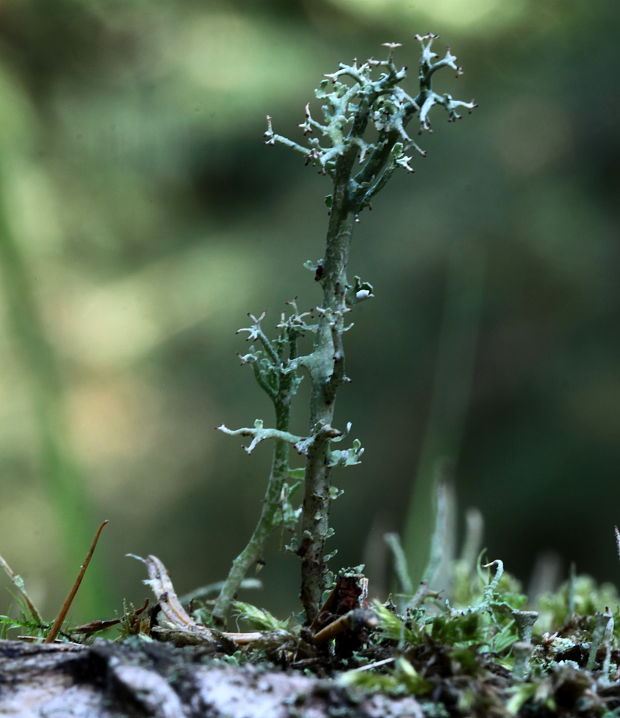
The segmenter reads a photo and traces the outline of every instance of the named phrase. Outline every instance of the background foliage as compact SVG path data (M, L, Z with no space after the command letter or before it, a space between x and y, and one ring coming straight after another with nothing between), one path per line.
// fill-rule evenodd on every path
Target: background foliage
M249 458L212 427L244 425L269 410L250 373L234 360L245 344L234 333L248 311L267 310L275 322L285 300L299 294L300 306L311 306L319 296L302 261L319 255L326 223L325 182L289 152L261 145L265 114L273 114L276 130L293 137L313 87L342 60L378 53L381 41L405 41L399 59L412 66L418 61L414 32L438 31L457 53L466 70L453 89L459 97L476 96L481 109L455 129L437 117L436 134L421 138L430 157L416 161L417 175L397 177L359 226L353 249L353 272L373 282L377 298L358 309L356 330L348 334L350 387L341 393L338 416L351 421L366 448L365 463L335 478L347 493L333 506L339 565L367 562L376 592L386 591L384 531L403 530L406 506L425 454L452 454L459 506L477 505L485 515L489 553L526 580L540 551L552 551L605 579L617 574L611 527L618 519L619 282L618 183L618 13L612 2L566 3L555 0L444 0L426 3L391 0L197 1L22 0L0 8L0 186L1 308L0 550L51 613L58 605L100 519L112 520L75 619L119 610L123 596L142 601L141 569L121 556L127 552L161 555L181 592L222 577L253 526L269 463L268 447ZM298 562L274 549L263 572L266 591L257 601L286 614L296 602ZM455 392L462 392L468 411L444 423L441 414ZM472 372L456 350L460 335L476 342Z

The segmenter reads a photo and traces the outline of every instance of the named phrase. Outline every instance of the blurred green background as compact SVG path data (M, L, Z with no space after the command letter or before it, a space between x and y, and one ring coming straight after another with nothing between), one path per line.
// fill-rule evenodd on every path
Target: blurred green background
M485 514L488 552L527 582L539 553L550 551L605 580L619 575L611 527L620 520L620 373L618 208L618 13L615 3L548 0L303 0L158 0L21 0L0 6L0 477L0 552L21 575L49 617L57 610L99 521L111 520L71 616L76 621L111 616L125 598L143 601L143 567L123 555L155 553L166 563L180 592L222 578L254 525L270 459L267 445L249 457L214 425L243 426L258 416L270 421L270 405L234 355L247 346L233 330L245 324L245 312L266 310L275 323L285 301L298 294L301 307L314 306L320 294L301 262L321 255L329 185L289 150L263 146L264 115L273 114L275 131L297 138L305 104L322 76L340 61L380 54L382 41L404 41L398 58L415 69L419 50L412 34L433 30L458 56L466 75L438 77L437 86L464 99L475 96L481 107L454 127L436 110L433 134L419 138L429 157L415 160L416 176L398 175L357 228L351 271L374 283L376 299L361 306L348 339L348 372L354 382L339 395L339 422L350 421L367 450L363 464L334 477L347 492L333 506L335 566L367 562L376 591L386 590L384 531L401 531L418 468L446 453L452 457L459 507L476 506ZM264 593L245 597L283 614L296 607L298 564L274 544L262 573ZM0 596L0 612L6 612L10 595ZM303 401L295 420L304 431Z

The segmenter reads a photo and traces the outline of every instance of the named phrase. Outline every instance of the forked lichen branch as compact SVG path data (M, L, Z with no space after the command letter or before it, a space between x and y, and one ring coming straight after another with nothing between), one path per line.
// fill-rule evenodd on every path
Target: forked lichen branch
M302 154L308 163L332 179L332 190L325 200L330 213L323 257L308 264L324 293L320 304L310 313L300 313L294 303L292 314L281 319L277 340L270 341L261 328L263 317L250 316L253 324L244 330L253 344L241 362L252 364L257 381L275 405L276 425L270 430L258 419L253 426L233 430L220 426L225 433L250 437L249 452L265 439L275 440L273 463L261 515L250 542L235 561L215 606L215 619L222 621L247 570L260 558L267 535L282 522L290 528L299 520L299 539L294 549L301 559L301 598L308 623L314 620L327 579L325 544L331 533L329 525L329 503L339 493L331 486L331 470L334 466L358 464L363 450L357 440L349 450L334 450L332 446L344 433L333 427L337 390L347 381L343 335L353 326L347 317L357 303L373 296L373 286L357 277L350 283L347 273L352 234L360 215L398 167L413 172L411 151L426 155L407 133L407 127L417 115L419 133L431 130L429 113L436 104L446 109L449 122L460 118L459 109L474 110L475 102L456 100L449 94L438 94L431 88L434 72L447 66L460 75L461 71L449 49L441 58L431 49L437 35L415 35L421 46L417 91L413 95L401 86L407 75L407 68L397 66L393 57L399 43L386 43L387 59L345 64L326 76L314 94L320 105L320 120L308 102L301 127L305 139L299 143L274 132L271 116L267 118L266 144L282 144ZM290 434L290 404L304 372L312 383L307 437ZM289 471L290 446L305 457L304 490L301 513L290 505L291 483L301 472ZM297 339L307 333L315 336L311 353L297 356Z

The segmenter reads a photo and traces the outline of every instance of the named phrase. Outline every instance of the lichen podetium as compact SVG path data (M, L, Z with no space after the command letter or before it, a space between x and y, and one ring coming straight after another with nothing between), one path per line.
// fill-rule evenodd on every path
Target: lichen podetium
M306 104L303 144L274 133L270 116L265 136L267 145L280 143L302 154L307 162L332 180L332 192L326 197L329 219L323 258L306 264L323 290L322 302L311 312L299 312L294 302L291 313L281 317L278 336L271 341L262 329L263 316L250 315L251 325L244 329L253 345L241 361L252 365L258 383L269 396L275 408L275 428L267 429L259 419L253 426L232 430L223 425L217 428L228 434L252 437L248 452L264 439L275 440L273 461L260 517L248 544L235 560L214 607L214 618L221 624L247 571L261 558L266 539L275 528L282 525L299 532L293 548L301 560L301 598L308 623L316 617L327 576L325 544L330 535L329 504L339 493L331 484L332 468L359 463L363 450L356 439L348 449L333 448L349 432L334 427L335 400L339 387L348 380L345 371L344 334L352 327L347 317L356 304L373 296L373 287L356 276L352 282L346 277L354 225L397 168L412 172L410 150L426 155L407 133L407 126L417 116L419 132L430 131L429 113L436 104L446 109L450 121L460 118L459 109L473 110L475 103L452 99L450 94L437 94L432 88L432 77L437 70L446 67L462 73L449 49L441 58L431 49L436 35L415 36L421 46L417 93L409 94L401 85L407 76L407 69L396 65L394 55L399 43L386 43L387 59L340 65L337 71L327 75L315 92L323 119L317 121ZM289 432L291 401L305 372L312 384L307 436L298 436ZM290 447L305 456L305 470L291 471L289 464ZM304 494L301 509L292 507L291 494L297 480L303 479ZM297 340L306 334L315 337L311 353L298 355Z

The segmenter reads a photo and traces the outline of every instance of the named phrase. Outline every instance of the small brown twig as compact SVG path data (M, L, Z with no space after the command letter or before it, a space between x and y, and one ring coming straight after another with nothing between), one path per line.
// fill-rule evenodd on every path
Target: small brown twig
M101 620L95 620L86 624L80 625L72 628L70 632L71 635L76 634L82 634L86 636L111 628L118 625L122 619L116 618L117 619Z
M124 620L124 616L123 618L118 618L106 620L95 620L86 624L80 625L72 628L71 633L80 633L85 635L89 635L118 625ZM128 619L129 623L133 624L139 617L149 606L149 600L148 598L144 601L143 605L133 610L126 615Z
M61 608L47 636L43 642L46 643L52 643L56 638L80 586L86 571L91 560L101 534L104 528L110 521L105 519L100 525L97 530L85 559L81 566L78 575Z
M322 644L348 631L359 631L364 628L369 629L375 629L378 625L378 620L376 614L370 609L359 608L354 609L343 615L338 617L312 636L312 641L316 644Z

